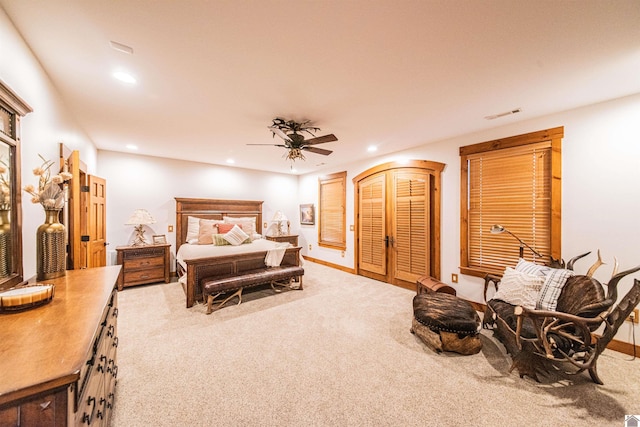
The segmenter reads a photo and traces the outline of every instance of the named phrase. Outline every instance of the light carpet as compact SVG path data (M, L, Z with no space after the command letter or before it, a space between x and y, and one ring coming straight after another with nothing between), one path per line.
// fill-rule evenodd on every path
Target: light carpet
M118 346L118 380L112 426L454 426L463 425L486 426L525 425L529 426L624 425L624 414L640 414L640 362L626 355L608 350L600 357L598 371L605 384L596 386L586 373L568 378L542 378L542 384L509 372L510 360L490 331L482 331L483 351L473 356L463 356L452 353L435 354L410 332L414 292L310 262L306 262L303 291L289 290L275 295L270 288L244 296L242 305L229 305L207 316L202 303L186 310L184 293L178 282L130 288L119 293Z

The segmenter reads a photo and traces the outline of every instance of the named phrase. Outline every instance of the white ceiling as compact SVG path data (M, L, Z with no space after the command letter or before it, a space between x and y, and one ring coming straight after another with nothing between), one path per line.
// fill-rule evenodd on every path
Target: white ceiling
M305 173L371 156L365 148L376 144L379 155L487 128L640 92L640 2L636 0L445 0L242 0L212 1L140 0L0 0L1 5L44 67L78 121L99 149L127 152L126 144L137 144L140 154L220 164L233 157L238 167L289 173L290 163L283 158L283 147L245 145L249 143L280 143L267 128L275 116L298 120L308 119L322 129L317 136L333 132L340 140L318 146L335 152L328 156L307 153L307 161L294 163L298 173ZM139 82L134 87L121 84L110 76L118 68L134 74ZM110 48L110 40L133 47L132 56ZM491 121L483 117L518 108L523 112Z

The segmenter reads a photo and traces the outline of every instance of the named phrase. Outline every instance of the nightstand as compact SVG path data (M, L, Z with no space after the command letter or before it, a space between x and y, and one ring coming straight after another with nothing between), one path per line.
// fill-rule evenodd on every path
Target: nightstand
M298 235L278 235L276 236L266 236L266 239L269 240L277 242L288 242L292 244L293 246L297 247L298 245Z
M164 281L167 284L170 280L170 273L169 269L170 261L170 244L153 244L155 245L137 246L121 246L116 248L117 254L117 263L122 266L117 285L119 292L125 287Z

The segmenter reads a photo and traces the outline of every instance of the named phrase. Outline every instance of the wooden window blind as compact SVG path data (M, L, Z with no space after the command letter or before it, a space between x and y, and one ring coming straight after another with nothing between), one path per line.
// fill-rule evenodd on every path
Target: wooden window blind
M529 134L530 138L517 137L513 140L499 140L499 144L482 143L479 147L469 146L461 149L463 187L461 213L461 269L463 273L481 276L487 273L502 274L506 266L514 266L518 261L520 242L509 233L495 234L490 233L492 225L499 224L517 236L542 255L544 259L537 258L528 248L524 248L524 258L539 263L549 263L549 255L559 259L560 239L559 231L560 211L560 185L559 138L549 137L548 132ZM499 147L485 151L482 147Z
M346 249L346 210L345 206L346 202L346 172L340 172L323 177L319 179L319 213L318 244L321 246L344 250Z

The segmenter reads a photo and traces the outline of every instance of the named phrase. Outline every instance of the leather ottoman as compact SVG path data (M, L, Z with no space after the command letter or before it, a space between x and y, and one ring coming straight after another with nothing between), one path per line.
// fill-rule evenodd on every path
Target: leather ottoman
M465 355L476 354L481 350L482 344L479 338L479 333L481 329L480 317L469 303L453 295L445 293L422 293L415 296L413 300L413 308L414 316L411 331L423 341L428 347L437 352L450 351Z

